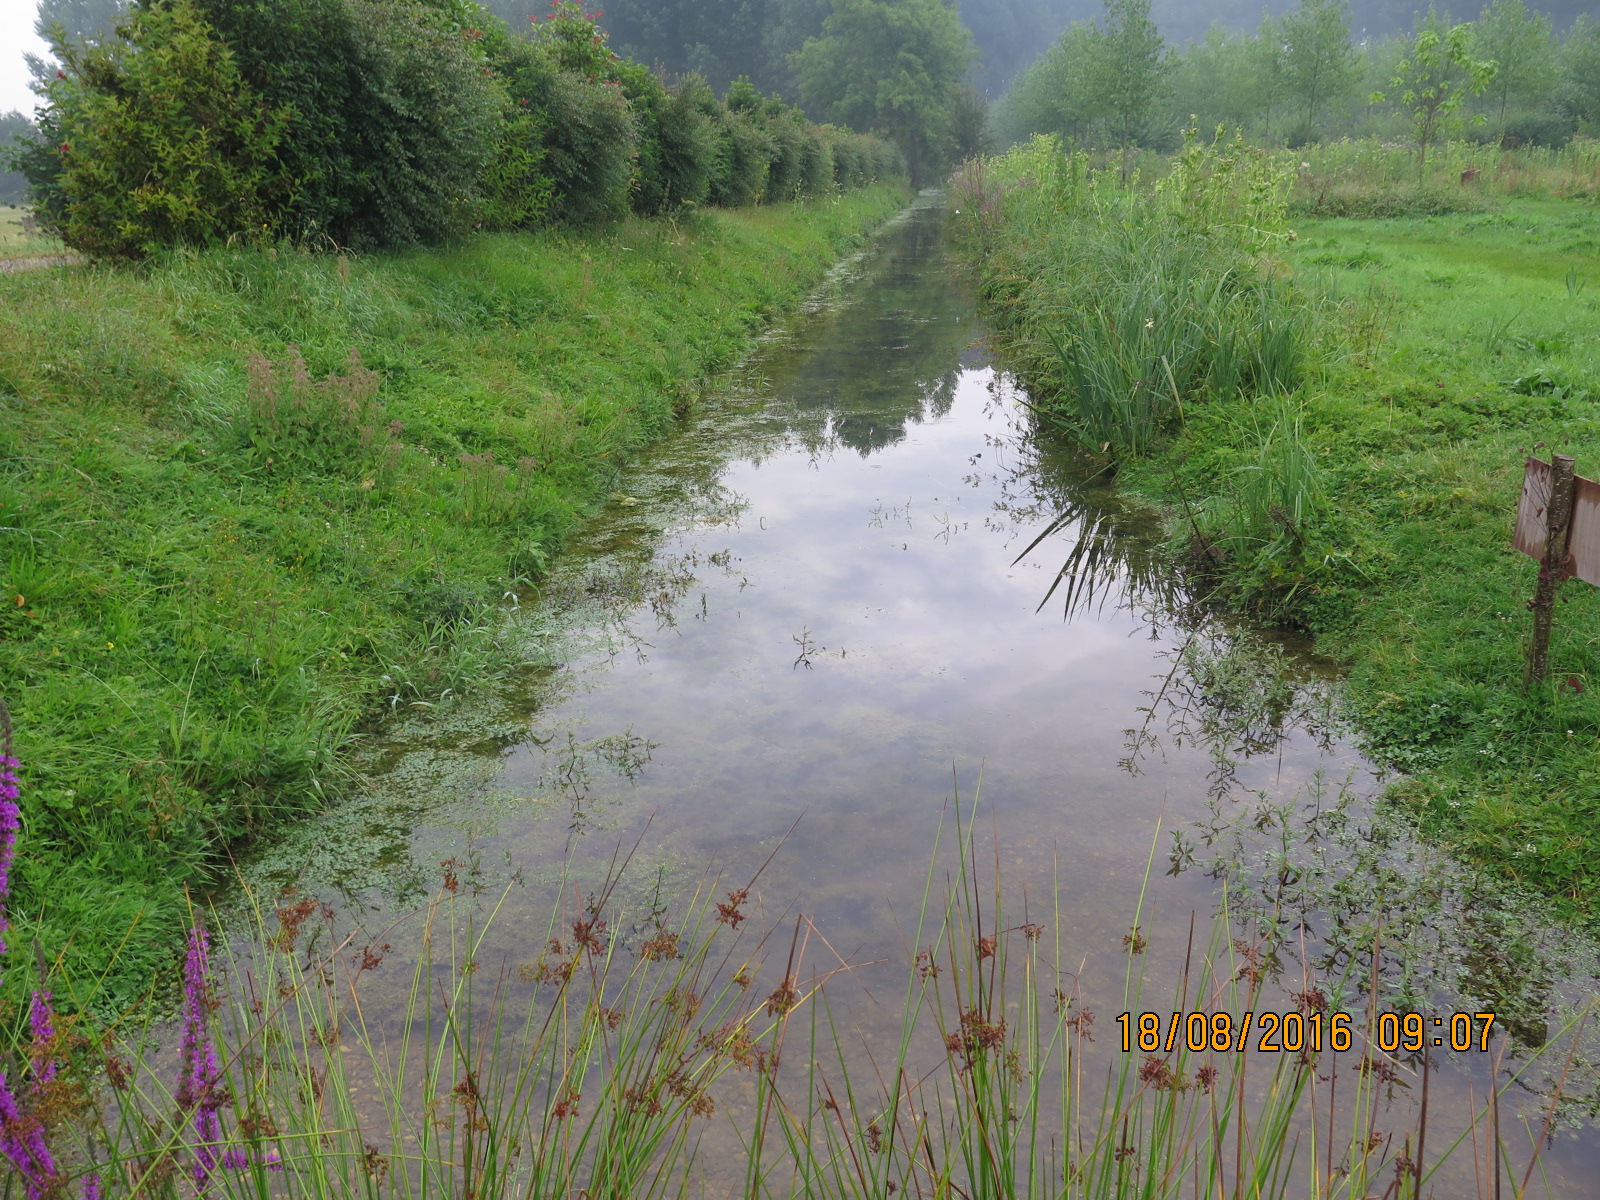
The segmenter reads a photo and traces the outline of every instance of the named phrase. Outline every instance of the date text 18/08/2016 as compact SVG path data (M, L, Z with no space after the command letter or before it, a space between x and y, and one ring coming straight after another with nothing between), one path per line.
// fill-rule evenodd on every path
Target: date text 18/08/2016
M1260 1052L1350 1051L1354 1045L1350 1013L1268 1011L1233 1014L1222 1012L1122 1013L1118 1017L1123 1052L1168 1053L1181 1048L1196 1054L1207 1050L1226 1052L1254 1049ZM1486 1052L1495 1014L1457 1012L1429 1017L1419 1013L1379 1013L1369 1042L1384 1052L1418 1052L1428 1048Z

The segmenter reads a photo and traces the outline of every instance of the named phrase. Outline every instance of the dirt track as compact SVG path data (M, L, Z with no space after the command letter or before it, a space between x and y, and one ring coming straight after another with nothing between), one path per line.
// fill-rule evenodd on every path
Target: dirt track
M0 273L19 272L53 266L80 264L83 260L81 256L73 253L65 253L6 259L0 257Z

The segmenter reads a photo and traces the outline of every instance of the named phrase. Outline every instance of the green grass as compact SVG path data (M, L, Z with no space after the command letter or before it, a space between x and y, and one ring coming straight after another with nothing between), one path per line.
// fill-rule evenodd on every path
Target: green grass
M1389 343L1330 366L1326 384L1306 397L1305 420L1318 456L1337 481L1337 504L1364 574L1308 598L1307 618L1325 646L1350 662L1350 703L1372 752L1413 774L1395 795L1418 808L1430 832L1474 859L1571 901L1593 916L1600 888L1600 710L1589 688L1600 681L1600 596L1583 583L1568 584L1558 616L1551 686L1523 695L1520 674L1536 565L1509 548L1525 453L1558 447L1576 456L1580 473L1600 475L1600 296L1584 278L1600 274L1600 209L1575 203L1513 200L1486 214L1419 221L1318 223L1301 226L1300 261L1370 246L1387 264L1377 269L1334 268L1338 283L1350 292L1376 284L1388 291Z
M827 201L707 214L676 223L631 221L602 232L480 237L454 249L352 260L253 250L179 254L135 270L64 268L0 277L0 693L11 707L30 805L22 833L10 915L19 945L34 937L72 963L83 995L103 976L99 1002L112 1011L131 1002L176 944L186 888L204 888L231 846L338 796L350 746L392 709L443 703L522 666L502 640L496 613L508 592L527 587L576 521L602 501L627 456L669 429L711 376L742 354L753 331L798 300L843 251L904 202L903 191L884 186Z
M1227 551L1197 576L1215 597L1316 634L1316 649L1347 664L1347 702L1357 735L1371 756L1406 773L1390 796L1413 808L1432 837L1505 876L1538 888L1591 919L1600 913L1600 597L1587 584L1569 583L1558 611L1550 685L1528 695L1520 687L1535 565L1509 548L1526 453L1572 452L1580 474L1600 474L1600 208L1576 201L1504 199L1482 211L1424 218L1298 221L1286 261L1300 287L1319 296L1311 378L1288 402L1242 399L1190 406L1180 428L1151 455L1122 464L1120 479L1135 492L1173 507L1174 547L1194 549L1196 525ZM1315 472L1317 504L1309 520L1268 504L1282 539L1254 538L1261 552L1239 553L1221 535L1240 530L1268 448L1291 419L1300 473Z

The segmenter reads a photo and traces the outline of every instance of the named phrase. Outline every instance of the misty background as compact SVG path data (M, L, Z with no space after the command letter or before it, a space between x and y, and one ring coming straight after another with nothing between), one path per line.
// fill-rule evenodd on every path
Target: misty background
M873 6L865 0L600 0L599 23L614 50L675 82L698 75L719 94L740 78L800 106L810 118L883 134L901 146L919 176L943 161L1043 132L1087 143L1169 147L1192 113L1201 126L1230 125L1261 141L1292 145L1339 136L1404 136L1404 112L1367 104L1368 95L1389 88L1406 37L1428 21L1480 21L1479 51L1501 63L1500 83L1472 107L1492 127L1478 135L1548 145L1600 128L1600 30L1594 0L1488 0L1421 7L1413 0L1147 0L1084 0L953 0L954 16L937 0L878 0L949 28L915 51L887 44L849 54L841 10ZM53 76L55 65L29 25L29 0L0 0L0 147L29 135L35 102L29 82ZM73 42L108 37L127 0L40 0L31 23L38 32L58 27ZM1327 26L1312 54L1331 65L1334 87L1300 112L1301 70L1284 59L1295 20ZM1103 98L1129 75L1118 53L1145 54L1144 111L1109 121ZM547 12L550 0L488 0L484 5L516 33ZM866 82L903 93L895 115L863 95ZM0 173L0 203L20 203L25 193L22 175ZM918 131L915 109L939 109ZM832 41L830 54L802 50Z

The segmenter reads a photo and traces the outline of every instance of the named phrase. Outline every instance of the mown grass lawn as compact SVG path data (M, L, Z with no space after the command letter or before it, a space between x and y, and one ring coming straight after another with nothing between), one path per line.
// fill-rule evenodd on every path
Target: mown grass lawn
M1328 478L1330 549L1349 554L1349 568L1313 578L1280 610L1318 634L1318 648L1349 665L1349 704L1369 752L1409 774L1392 795L1416 809L1433 836L1494 869L1560 897L1592 917L1600 908L1600 594L1583 583L1568 584L1558 611L1550 685L1530 695L1520 689L1535 564L1509 547L1526 455L1574 454L1579 473L1600 477L1600 208L1556 200L1498 200L1485 211L1416 219L1299 221L1290 261L1298 279L1331 297L1319 315L1322 362L1300 398L1304 437ZM1228 487L1248 461L1252 405L1243 403L1192 411L1181 433L1155 459L1133 466L1124 477L1136 488L1171 501L1174 481L1200 497Z

